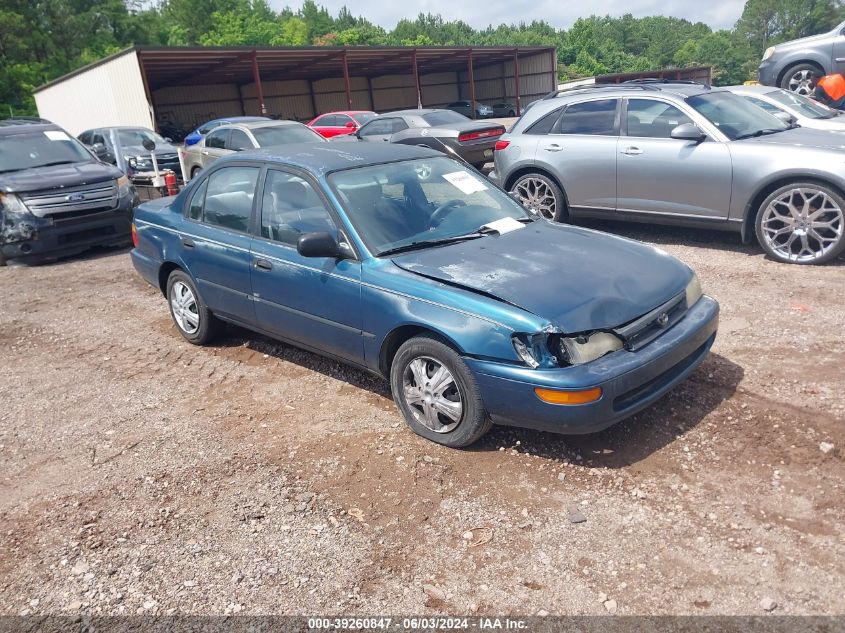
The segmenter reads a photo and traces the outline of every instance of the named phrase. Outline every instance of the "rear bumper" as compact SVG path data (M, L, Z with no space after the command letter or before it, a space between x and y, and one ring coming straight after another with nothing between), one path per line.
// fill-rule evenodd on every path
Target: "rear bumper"
M477 143L470 142L463 144L455 142L452 146L454 150L465 160L471 164L493 162L493 150L496 139L492 140L487 140Z
M7 259L16 259L20 261L34 261L49 257L59 257L79 253L95 246L127 245L131 238L130 230L133 210L137 202L137 195L133 190L131 195L120 199L116 209L67 218L62 218L60 214L53 218L28 217L26 223L30 225L31 230L16 235L8 241L0 244L3 256Z
M495 423L567 434L584 434L602 430L634 414L656 401L695 370L706 357L715 338L718 325L719 304L704 296L678 323L653 342L637 352L619 351L582 366L544 370L532 369L522 366L472 359L465 359L475 376L481 390L485 407ZM600 387L603 393L597 401L582 405L556 405L543 402L534 392L535 387L573 390Z

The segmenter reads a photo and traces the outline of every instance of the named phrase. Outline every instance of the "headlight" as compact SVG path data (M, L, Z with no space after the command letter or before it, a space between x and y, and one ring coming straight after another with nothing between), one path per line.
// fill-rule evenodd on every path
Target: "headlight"
M589 362L622 348L624 343L616 336L607 332L593 332L595 333L574 337L561 337L560 342L561 351L565 354L565 358L569 364L576 365Z
M702 296L703 294L699 279L694 272L691 279L688 283L685 290L686 296L686 304L688 309L692 307Z
M769 47L764 52L762 60L764 61L768 59L773 55L775 51L775 47Z
M540 368L561 367L586 363L623 348L623 341L616 336L607 332L594 332L587 334L569 337L558 334L549 334L543 333L531 335L525 334L515 334L512 339L515 350L520 359L532 368Z
M129 194L131 187L132 187L131 182L127 176L124 175L116 179L115 183L118 189L118 196L122 198Z
M137 161L135 157L129 157L128 156L127 161L130 167L135 168L137 164Z
M0 193L0 206L6 216L28 215L30 213L28 209L16 194Z

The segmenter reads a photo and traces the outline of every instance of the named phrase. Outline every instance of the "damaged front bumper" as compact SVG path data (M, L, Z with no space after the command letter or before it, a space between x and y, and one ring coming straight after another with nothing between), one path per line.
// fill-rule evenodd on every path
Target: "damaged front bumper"
M704 296L689 310L683 318L659 337L637 351L620 350L588 363L563 368L533 369L523 366L469 358L464 359L474 374L480 388L485 407L494 423L567 434L582 434L600 431L634 414L656 401L695 370L702 363L714 341L718 325L719 306L713 299ZM551 404L540 399L535 388L554 390L587 390L601 388L601 395L597 400L584 404Z
M16 259L23 262L70 255L84 251L94 246L107 246L128 244L131 238L130 230L133 210L137 202L137 195L133 188L130 194L119 199L117 208L98 212L77 214L57 215L53 217L40 217L27 213L5 213L0 209L0 259Z

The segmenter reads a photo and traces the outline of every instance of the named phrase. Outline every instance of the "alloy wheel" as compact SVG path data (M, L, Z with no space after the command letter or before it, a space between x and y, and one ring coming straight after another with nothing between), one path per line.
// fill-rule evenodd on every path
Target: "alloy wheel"
M805 69L796 72L791 75L788 85L790 91L794 92L801 95L808 96L813 92L812 86L813 70Z
M438 433L447 433L458 427L463 413L463 405L460 390L451 372L440 362L431 357L421 356L409 362L403 373L403 395L406 403L417 421L428 429Z
M186 333L190 335L195 333L199 329L200 318L196 299L190 287L181 281L177 281L172 286L170 302L174 318L178 326Z
M521 203L525 206L536 211L545 218L551 220L555 219L556 211L556 202L554 193L550 186L544 180L534 177L528 177L518 181L512 190L519 198Z
M842 239L845 226L845 216L838 203L822 190L809 188L795 188L785 192L776 198L764 209L761 224L763 238L775 253L784 259L792 262L803 263L811 262L818 259L834 248Z

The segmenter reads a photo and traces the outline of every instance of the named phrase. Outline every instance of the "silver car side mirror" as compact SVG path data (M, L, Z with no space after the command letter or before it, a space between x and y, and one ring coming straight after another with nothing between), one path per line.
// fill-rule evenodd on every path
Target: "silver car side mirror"
M672 139L698 142L702 141L707 137L699 127L692 123L685 123L679 125L672 129L670 136Z

